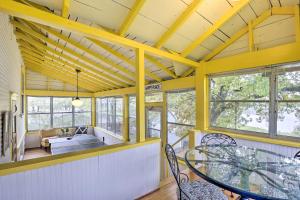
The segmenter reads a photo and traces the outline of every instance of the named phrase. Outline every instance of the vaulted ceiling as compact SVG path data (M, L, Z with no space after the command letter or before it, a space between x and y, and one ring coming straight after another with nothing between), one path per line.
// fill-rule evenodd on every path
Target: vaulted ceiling
M295 41L295 5L299 5L299 0L100 0L51 0L34 0L30 1L18 0L22 3L42 9L84 24L106 30L117 35L179 55L198 62L230 56L244 52L257 50ZM75 85L75 69L79 68L83 71L80 75L80 87L90 91L101 91L131 86L135 85L135 53L133 49L109 42L92 39L70 32L57 29L20 19L15 17L12 23L16 28L15 32L24 61L28 70L38 72L47 76L72 85ZM159 82L166 80L192 75L194 69L174 61L146 54L145 59L145 76L146 83Z

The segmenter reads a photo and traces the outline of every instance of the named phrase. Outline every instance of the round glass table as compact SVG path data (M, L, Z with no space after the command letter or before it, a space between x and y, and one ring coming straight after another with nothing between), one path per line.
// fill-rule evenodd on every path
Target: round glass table
M272 200L276 199L285 200L296 200L300 199L300 160L288 157L265 150L242 146L220 145L215 145L211 146L198 146L193 149L187 151L185 155L185 162L192 171L207 181L220 187L240 195L244 199L250 198L253 199L265 199Z

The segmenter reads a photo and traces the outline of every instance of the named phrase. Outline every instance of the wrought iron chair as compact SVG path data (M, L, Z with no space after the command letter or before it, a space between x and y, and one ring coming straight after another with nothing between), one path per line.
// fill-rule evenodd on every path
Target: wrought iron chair
M237 145L236 141L231 137L225 134L219 133L208 133L210 134L206 134L201 140L201 145L211 146L222 145ZM229 195L233 198L234 196L232 192L231 191L231 195Z
M207 182L202 180L198 181L190 181L188 176L185 174L180 172L176 155L174 150L171 145L167 144L165 148L165 150L168 162L175 179L178 186L177 191L177 195L179 200L217 200L215 199L222 200L226 200L228 199L222 192L219 188Z
M237 145L236 141L231 137L225 134L217 133L208 133L210 134L206 134L201 140L201 145L213 146L214 145Z
M295 159L299 159L300 161L300 151L298 151L294 156Z

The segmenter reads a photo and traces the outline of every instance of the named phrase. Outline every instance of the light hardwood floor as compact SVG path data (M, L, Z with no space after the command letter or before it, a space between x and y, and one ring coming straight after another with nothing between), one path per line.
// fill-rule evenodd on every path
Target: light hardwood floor
M139 200L177 200L176 189L177 189L177 185L173 177L170 177L161 182L161 186L158 190L151 193L143 197L138 199ZM190 180L195 180L199 179L196 175L188 170L187 170L183 172L187 174L188 174L190 178ZM234 193L234 197L231 197L230 192L226 191L223 192L228 196L228 200L234 200L238 199L238 195L235 195Z
M31 149L26 149L25 151L24 160L32 159L37 158L48 156L52 155L50 153L45 151L44 149L38 148L33 148Z

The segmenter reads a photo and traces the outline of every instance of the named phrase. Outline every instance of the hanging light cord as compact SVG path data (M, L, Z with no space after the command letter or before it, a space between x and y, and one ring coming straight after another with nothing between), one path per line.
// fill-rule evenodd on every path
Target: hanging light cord
M79 79L78 81L79 77L79 73L82 72L78 69L76 69L77 77L77 88L76 86L77 92L77 97L75 98L78 98L78 85Z

